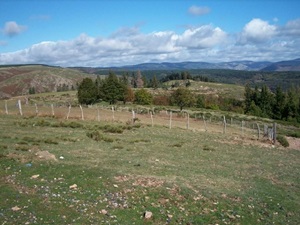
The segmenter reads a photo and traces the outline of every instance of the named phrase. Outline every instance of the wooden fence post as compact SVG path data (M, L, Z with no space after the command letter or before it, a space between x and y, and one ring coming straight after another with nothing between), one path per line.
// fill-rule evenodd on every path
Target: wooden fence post
M227 133L226 132L226 119L224 115L223 117L223 134Z
M8 116L8 111L7 100L5 100L5 112Z
M114 110L114 106L112 106L112 115L113 123L115 121Z
M153 117L153 112L151 110L150 114L151 118L151 122L152 128L154 126Z
M51 104L51 109L53 118L55 115L54 110L54 106L55 105Z
M84 118L83 109L81 105L79 105L81 112L81 119L84 120Z
M18 102L18 106L20 115L23 116L22 108L21 101L19 98Z
M275 144L277 136L277 125L274 121L273 126L273 143Z
M187 121L186 128L189 129L189 113L187 113Z
M100 115L99 108L97 108L97 119L99 123L100 121Z
M242 132L242 136L244 136L244 121L242 121L241 126Z
M258 123L256 123L258 132L258 141L260 138L260 127Z
M207 126L204 114L203 116L203 120L205 128L205 131L207 131Z
M36 103L35 104L35 108L36 116L38 116L38 107Z
M69 117L71 109L71 105L69 105L68 109L67 119L68 121Z
M170 111L169 122L169 129L173 128L172 127L172 111Z
M136 111L132 110L132 124L136 123L135 122L135 112Z

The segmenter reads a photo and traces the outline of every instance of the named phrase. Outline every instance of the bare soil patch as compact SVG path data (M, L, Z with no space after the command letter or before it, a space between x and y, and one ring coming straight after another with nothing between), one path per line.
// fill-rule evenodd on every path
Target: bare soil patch
M300 138L288 137L286 137L289 143L289 149L291 149L300 150Z

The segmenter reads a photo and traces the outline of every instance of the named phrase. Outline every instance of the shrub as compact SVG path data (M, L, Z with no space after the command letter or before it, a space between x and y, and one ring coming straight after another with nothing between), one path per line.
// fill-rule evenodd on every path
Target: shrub
M93 132L89 132L87 133L87 137L88 137L98 142L101 141L109 142L113 142L115 140L112 138L104 136L104 134L98 131L91 131Z
M284 147L288 147L289 145L289 144L285 136L279 135L277 137L277 141Z

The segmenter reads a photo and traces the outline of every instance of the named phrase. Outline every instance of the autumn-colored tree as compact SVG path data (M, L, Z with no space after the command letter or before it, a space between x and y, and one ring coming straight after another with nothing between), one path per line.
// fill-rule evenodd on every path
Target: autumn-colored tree
M133 92L132 88L131 88L127 86L125 89L124 96L124 104L127 102L133 102L135 98L134 92Z
M140 70L138 70L136 76L136 87L139 88L143 88L144 86L144 82L142 78L142 76Z

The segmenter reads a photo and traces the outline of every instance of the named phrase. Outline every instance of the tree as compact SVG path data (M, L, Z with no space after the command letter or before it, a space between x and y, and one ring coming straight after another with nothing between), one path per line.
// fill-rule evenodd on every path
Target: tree
M285 118L287 120L291 120L291 119L296 117L297 113L296 95L294 89L290 89L287 94L287 99L285 107L283 111L283 118Z
M250 110L250 107L253 100L253 93L254 93L251 88L249 84L248 83L245 87L245 94L244 92L245 100L245 111L246 115Z
M30 94L35 94L36 92L35 93L35 88L34 87L30 87L29 90L29 94L32 95Z
M172 93L171 98L171 102L175 105L179 106L181 111L182 111L183 107L190 107L194 105L195 103L195 98L191 91L186 88L181 87Z
M134 92L133 91L130 87L126 86L125 88L124 97L124 101L123 99L124 104L127 102L133 102L135 98Z
M158 87L158 81L156 77L156 75L154 75L151 83L152 87L152 88L157 89Z
M136 87L139 88L143 88L144 86L144 82L142 78L142 76L140 70L137 71L136 80Z
M272 92L270 92L266 85L263 85L261 91L259 105L257 105L261 108L262 114L262 116L268 117L272 117L272 106L274 98L273 97Z
M103 81L98 74L97 77L95 81L96 95L97 99L101 99L101 90L103 85Z
M205 100L203 95L198 95L197 98L196 103L196 107L199 108L205 108Z
M96 92L96 88L94 83L92 79L88 78L84 78L82 82L79 84L78 89L77 98L78 96L78 102L81 104L92 104L96 102L97 98Z
M110 104L114 104L118 101L124 101L124 99L126 87L122 82L120 82L116 75L111 71L109 71L109 75L108 76L103 82L101 86L101 91L100 95L103 100L109 102Z
M152 94L147 91L147 90L142 88L142 89L136 91L135 94L135 103L143 105L148 105L152 104L153 98Z
M284 109L285 105L285 95L280 86L277 86L275 94L275 99L273 107L273 115L274 119L282 119Z

